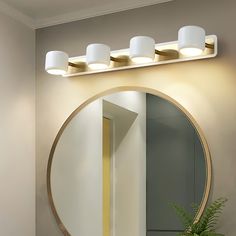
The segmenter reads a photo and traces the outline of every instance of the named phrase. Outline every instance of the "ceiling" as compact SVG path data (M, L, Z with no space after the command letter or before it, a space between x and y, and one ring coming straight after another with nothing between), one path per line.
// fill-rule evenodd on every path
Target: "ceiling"
M22 22L34 28L39 28L73 21L92 17L121 11L145 6L157 4L174 0L0 0L0 11L8 14L16 18Z

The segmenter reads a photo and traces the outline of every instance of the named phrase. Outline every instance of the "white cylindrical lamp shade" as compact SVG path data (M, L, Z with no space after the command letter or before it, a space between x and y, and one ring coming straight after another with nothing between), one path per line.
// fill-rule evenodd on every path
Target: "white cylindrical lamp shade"
M109 67L110 63L110 47L104 44L91 44L87 46L86 53L86 58L87 64L90 69L97 70L105 69Z
M180 29L178 33L178 45L180 53L186 56L196 56L201 55L205 48L205 30L202 28L198 26L185 26L181 28Z
M154 61L155 57L155 41L153 38L146 36L134 36L130 41L130 57L133 62L138 63L149 63Z
M59 51L51 51L46 54L45 66L45 70L50 74L57 75L62 75L66 74L66 73L68 69L68 62L69 56L65 52Z

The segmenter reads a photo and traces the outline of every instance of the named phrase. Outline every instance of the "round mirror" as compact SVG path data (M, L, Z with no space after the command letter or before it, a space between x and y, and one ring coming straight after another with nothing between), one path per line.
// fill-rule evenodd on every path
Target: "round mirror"
M177 104L150 93L135 91L122 91L98 98L82 108L77 109L68 119L59 132L53 145L48 164L48 192L52 209L58 223L64 235L81 236L171 236L183 230L182 226L171 206L172 202L178 204L191 211L192 203L200 205L196 218L200 216L205 206L209 194L211 178L211 165L209 151L205 140L198 126L189 114Z

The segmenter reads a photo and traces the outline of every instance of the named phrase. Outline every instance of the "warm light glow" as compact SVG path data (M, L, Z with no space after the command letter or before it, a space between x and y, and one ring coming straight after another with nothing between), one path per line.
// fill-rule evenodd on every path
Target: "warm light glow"
M108 65L101 63L92 63L88 65L89 68L93 70L101 70L109 68L108 67Z
M86 60L88 67L92 70L103 70L108 68L110 64L110 47L104 44L90 44L87 46L86 53Z
M198 48L182 48L181 50L180 48L180 53L186 56L198 56L202 54L203 52L203 50Z
M175 63L185 61L197 60L207 58L211 58L216 57L218 51L217 48L217 36L211 35L206 36L205 30L198 26L183 26L178 32L178 41L167 42L165 43L156 44L153 38L146 36L136 36L131 39L129 48L112 51L108 45L97 43L89 44L86 49L86 55L73 57L69 58L68 54L61 51L50 51L46 54L45 63L45 71L53 75L61 75L64 77L80 76L78 75L99 73L107 71L115 71L133 68L142 67Z
M55 75L65 75L66 73L66 71L65 70L57 69L49 69L46 71L50 74Z
M140 64L145 63L149 63L153 62L153 59L148 57L133 57L132 60L134 63Z

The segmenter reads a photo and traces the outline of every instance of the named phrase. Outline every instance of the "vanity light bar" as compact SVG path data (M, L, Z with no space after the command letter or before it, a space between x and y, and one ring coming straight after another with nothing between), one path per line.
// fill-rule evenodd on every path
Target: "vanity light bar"
M156 49L164 54L162 55L155 55L155 58L153 62L143 63L137 64L133 62L129 59L129 49L124 49L111 52L111 60L110 66L106 69L102 70L93 70L89 69L86 65L86 56L82 56L69 58L69 62L75 64L80 65L79 68L70 67L67 73L62 76L67 77L79 76L89 74L102 73L111 71L115 71L135 68L153 66L157 65L174 63L195 60L204 59L216 57L217 53L217 38L214 34L206 37L206 43L210 45L214 45L214 48L207 47L200 56L186 56L181 54L177 52L178 46L178 41L168 42L167 43L155 44ZM120 60L116 64L116 60ZM164 53L168 53L168 56ZM112 60L114 58L115 60Z
M203 59L215 57L217 54L217 37L214 35L205 36L205 31L201 27L195 26L185 26L180 29L178 33L178 41L156 44L155 43L154 39L146 36L139 36L133 37L130 41L130 48L113 51L110 51L110 47L104 44L92 44L88 45L85 56L82 56L69 58L66 53L58 51L52 51L47 53L46 58L45 69L49 74L61 75L65 77L79 76L88 74L101 73L111 71L115 71L135 68L166 64L186 61Z

